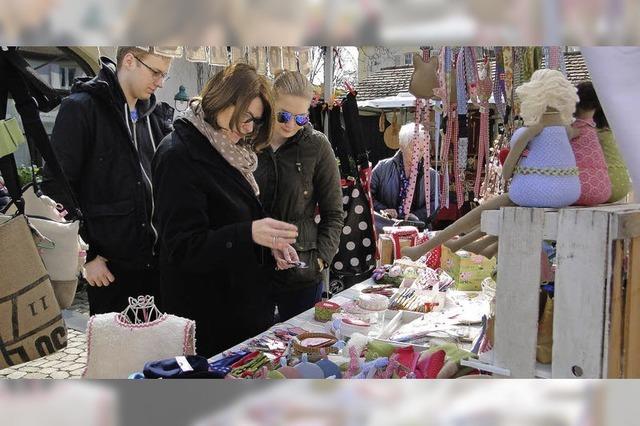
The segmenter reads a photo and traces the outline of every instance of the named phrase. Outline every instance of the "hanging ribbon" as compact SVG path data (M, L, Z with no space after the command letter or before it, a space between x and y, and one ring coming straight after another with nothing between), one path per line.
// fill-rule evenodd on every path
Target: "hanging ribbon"
M478 146L478 151L476 173L476 178L474 188L475 197L479 199L479 195L483 168L486 172L489 162L489 100L494 84L491 79L491 68L486 56L483 61L483 76L479 80L479 85L478 89L480 102L480 128ZM484 163L486 158L486 166Z
M493 80L493 94L495 106L501 117L506 116L506 105L510 100L507 95L510 91L510 82L511 62L504 57L507 53L505 52L511 52L510 48L507 48L503 51L502 47L495 47L495 55L496 59Z
M407 193L403 205L403 210L406 218L410 212L415 192L420 160L420 154L422 154L425 198L426 208L428 217L431 213L430 204L431 183L430 180L430 122L429 99L416 98L416 104L415 117L411 171ZM428 49L423 49L423 60L427 61L429 57ZM420 124L423 124L424 131L424 135L421 139L419 132Z
M449 171L448 156L451 137L449 129L451 125L450 99L451 69L451 56L452 58L451 48L447 47L443 47L440 52L439 70L439 80L440 86L438 93L442 100L442 106L443 116L447 116L447 129L440 154L441 172L441 181L440 196L442 204L445 208L449 208Z
M457 204L457 208L460 210L464 201L464 190L463 186L464 178L463 172L459 165L459 142L458 135L459 131L458 110L460 104L464 103L466 108L466 97L462 99L457 99L456 103L452 103L450 109L451 115L449 119L447 132L450 134L450 139L449 143L453 144L454 158L454 180ZM452 78L456 78L456 84L458 79L460 69L464 70L464 64L458 64L456 60L452 64ZM462 58L464 57L463 50L461 48ZM460 59L460 53L456 56Z

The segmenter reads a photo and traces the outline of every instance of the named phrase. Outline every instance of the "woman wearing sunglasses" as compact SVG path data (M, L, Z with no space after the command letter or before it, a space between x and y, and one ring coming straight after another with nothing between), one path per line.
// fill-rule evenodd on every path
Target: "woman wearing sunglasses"
M174 122L174 131L163 140L153 161L153 180L156 203L155 217L160 236L156 248L160 254L161 287L166 312L196 320L197 354L209 357L267 329L273 321L273 311L270 305L269 273L275 269L274 256L284 268L299 260L291 245L299 235L296 226L265 217L258 195L259 189L253 175L257 162L255 151L267 146L273 125L272 95L268 82L249 65L235 64L218 73L205 86L200 97L192 100L187 114Z
M299 233L297 242L293 245L305 267L297 267L284 270L287 265L284 261L278 261L278 270L273 271L272 278L274 308L278 308L279 320L284 321L312 307L322 296L322 272L330 263L337 252L343 224L342 195L338 167L332 148L324 134L314 130L310 124L308 112L313 93L312 87L307 78L299 72L286 71L276 76L274 82L276 123L269 145L259 156L258 168L255 174L261 191L260 198L267 213L274 218L297 225ZM315 221L319 209L320 221Z

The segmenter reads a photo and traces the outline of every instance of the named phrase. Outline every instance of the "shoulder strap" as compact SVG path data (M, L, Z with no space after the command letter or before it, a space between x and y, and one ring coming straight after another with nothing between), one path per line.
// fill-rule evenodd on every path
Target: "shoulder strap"
M79 219L82 217L77 200L52 148L49 138L40 118L36 102L22 74L14 65L17 61L16 59L19 55L15 49L6 50L0 51L0 60L5 71L4 75L5 86L11 94L15 102L16 110L20 114L28 143L31 151L37 149L50 167L55 178L61 182L68 193L73 206L68 206L69 211L73 211Z

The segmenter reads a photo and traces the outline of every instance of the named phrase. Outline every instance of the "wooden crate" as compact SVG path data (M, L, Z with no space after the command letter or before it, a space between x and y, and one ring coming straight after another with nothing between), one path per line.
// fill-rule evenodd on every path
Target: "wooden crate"
M588 208L544 209L513 207L483 213L481 229L488 234L499 236L498 271L496 306L495 338L492 364L473 363L476 367L499 374L517 378L547 377L552 378L640 378L640 204L619 204ZM540 254L543 239L557 241L557 267L555 277L553 351L551 367L536 364L536 346L539 308Z

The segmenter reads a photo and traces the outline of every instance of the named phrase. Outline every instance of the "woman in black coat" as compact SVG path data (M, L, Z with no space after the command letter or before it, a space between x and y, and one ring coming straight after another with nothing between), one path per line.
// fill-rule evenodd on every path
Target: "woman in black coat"
M265 79L257 74L254 68L245 64L235 64L220 72L207 83L200 97L193 100L186 115L174 123L175 130L163 140L153 161L153 179L156 204L155 218L158 228L162 295L167 312L196 320L196 353L209 357L265 330L272 324L273 314L269 309L269 287L267 270L275 267L274 258L294 262L299 258L291 246L296 241L297 228L293 225L266 218L258 198L258 187L252 175L257 163L255 151L267 145L273 122L270 89Z

